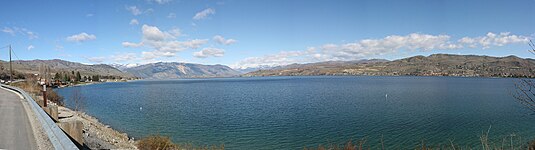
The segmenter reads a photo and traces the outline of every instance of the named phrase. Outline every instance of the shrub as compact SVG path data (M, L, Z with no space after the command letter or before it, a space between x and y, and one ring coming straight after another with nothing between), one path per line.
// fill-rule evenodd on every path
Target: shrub
M177 145L172 142L169 137L159 136L160 135L156 135L154 136L150 136L140 140L137 144L138 149L143 150L172 150L177 149Z
M48 88L47 91L47 98L52 102L56 103L57 105L64 106L64 98L58 94L53 90L51 89L53 88Z
M154 136L149 136L138 141L136 145L140 150L224 150L224 145L217 146L213 145L209 146L195 146L192 144L175 144L171 141L169 137L157 135L152 135Z

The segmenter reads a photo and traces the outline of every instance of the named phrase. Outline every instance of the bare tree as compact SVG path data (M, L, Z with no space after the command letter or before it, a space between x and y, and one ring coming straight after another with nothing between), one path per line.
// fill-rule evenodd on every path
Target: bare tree
M82 95L79 87L75 87L71 93L71 99L74 104L74 111L82 111L84 107L84 97Z
M520 81L516 83L515 84L515 89L516 89L512 94L515 99L528 108L533 111L535 111L535 81L530 79L520 79ZM530 39L529 46L531 47L530 52L535 55L535 44Z

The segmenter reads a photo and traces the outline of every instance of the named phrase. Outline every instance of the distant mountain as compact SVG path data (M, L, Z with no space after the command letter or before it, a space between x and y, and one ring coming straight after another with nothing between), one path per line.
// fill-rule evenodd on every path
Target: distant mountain
M376 75L387 76L404 75L427 76L471 76L494 77L535 77L535 59L525 59L514 56L499 57L468 55L434 54L429 56L417 56L391 61L382 60L349 62L325 62L305 64L298 64L281 67L265 70L260 70L242 75L243 76L293 76L316 75Z
M128 68L136 67L140 65L138 64L109 64L109 65L122 71L124 71Z
M111 66L103 64L88 65L79 63L73 62L57 59L51 60L21 60L13 61L12 66L13 64L13 70L20 73L27 74L38 74L40 69L42 65L49 67L52 74L60 72L73 72L71 71L80 72L83 76L87 75L89 76L96 75L106 76L127 77L134 77L132 74L126 73L119 70ZM9 62L4 61L0 61L2 63L3 71L7 71L9 68Z
M266 66L257 66L259 67L253 67L241 68L237 68L233 69L243 74L256 71L260 70L264 70L271 69L274 67Z
M380 62L386 62L389 60L383 59L361 59L363 60L345 61L328 61L312 63L302 64L293 64L282 66L274 67L269 70L273 70L289 69L302 68L306 68L315 67L318 69L324 68L325 69L342 66L354 65L359 64L375 63Z
M381 62L385 62L389 60L381 59L372 59L366 60L368 59L362 59L364 60L346 61L329 61L313 63L302 64L298 64L296 63L287 65L277 66L266 66L268 65L251 68L251 67L243 69L237 68L239 69L234 69L244 74L261 70L275 70L282 69L297 68L301 68L311 66L325 66L323 67L332 66L346 65L362 63Z
M194 78L217 77L229 77L236 76L241 73L227 66L223 65L207 65L187 63L169 62L160 62L158 63L154 63L142 65L134 67L126 68L123 70L138 77L149 79L165 79L188 78Z

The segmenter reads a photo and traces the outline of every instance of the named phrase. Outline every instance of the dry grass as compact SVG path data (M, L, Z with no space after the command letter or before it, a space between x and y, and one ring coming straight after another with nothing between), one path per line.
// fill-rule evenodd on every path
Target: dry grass
M31 78L27 78L26 81L14 83L12 85L20 88L31 95L34 95L31 97L37 98L34 96L41 96L43 95L42 90L42 86L37 83L37 80ZM64 104L64 98L58 94L50 88L47 88L47 96L48 100L57 104L58 105L63 106Z
M138 141L139 142L135 145L141 150L172 150L177 149L177 145L172 142L169 138L170 137L158 136L150 136Z
M192 144L176 144L171 141L169 137L157 135L152 135L154 136L149 136L138 141L137 140L136 146L141 150L224 150L224 145L216 146L215 145L209 146L195 146Z
M26 81L14 83L10 85L18 87L29 93L38 95L42 95L41 91L42 87L37 84L37 80L33 79L27 79Z

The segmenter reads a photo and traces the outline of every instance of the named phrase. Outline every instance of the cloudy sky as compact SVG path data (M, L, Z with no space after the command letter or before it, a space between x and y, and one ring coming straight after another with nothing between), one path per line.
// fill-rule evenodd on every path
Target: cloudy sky
M522 57L535 58L528 51L528 40L535 38L535 0L494 1L442 0L430 1L426 0L392 1L372 0L368 1L282 0L213 0L147 0L125 1L91 0L37 1L19 0L15 1L0 1L0 47L11 44L16 54L15 59L61 59L91 64L99 63L138 64L163 61L170 61L228 65L235 68L255 67L264 65L273 66L294 63L301 63L336 60L350 60L380 58L392 60L417 55L427 55L436 53L467 54L498 56L516 55ZM7 60L7 49L1 48L0 59Z

